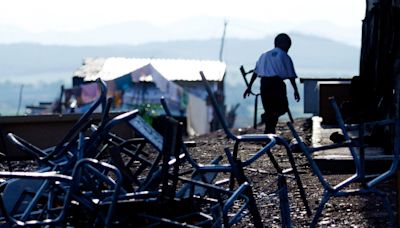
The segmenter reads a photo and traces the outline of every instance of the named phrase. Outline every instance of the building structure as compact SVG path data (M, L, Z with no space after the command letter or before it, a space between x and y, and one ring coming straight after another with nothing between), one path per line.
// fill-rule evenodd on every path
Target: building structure
M175 116L183 116L187 117L188 134L204 134L216 128L213 122L214 117L212 108L207 100L208 96L200 77L199 71L204 72L218 98L222 110L225 111L224 98L224 81L226 69L226 64L219 61L178 59L151 59L129 58L111 57L113 58L88 58L84 60L83 65L78 68L74 73L73 85L81 87L79 94L81 104L90 103L97 95L90 83L98 78L105 80L108 86L108 96L114 97L114 110L123 111L144 106L156 109L160 102L161 95L165 97L170 108Z

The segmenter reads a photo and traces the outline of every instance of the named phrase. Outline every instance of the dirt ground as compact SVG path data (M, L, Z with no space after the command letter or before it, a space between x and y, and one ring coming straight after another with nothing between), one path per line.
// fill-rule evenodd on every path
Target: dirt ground
M383 205L383 200L375 195L367 195L363 196L359 196L332 198L326 205L320 218L318 225L321 227L391 227L388 214ZM265 227L280 227L281 223L280 218L279 203L279 199L276 194L277 184L275 170L267 156L259 159L246 169L246 174L252 184L258 205ZM218 154L223 154L224 147L233 148L233 142L228 140L222 130L210 134L192 138L196 141L197 146L191 149L191 153L200 163L210 161ZM307 196L309 204L313 214L322 197L323 189L319 181L312 173L305 158L301 152L294 153L296 161ZM292 227L305 227L309 226L312 217L307 216L294 178L288 178L289 196L289 200L291 212ZM310 139L311 135L311 123L309 119L295 119L295 128L306 141ZM379 189L388 194L393 209L395 209L396 195L394 180L380 184ZM284 148L276 145L273 149L273 154L282 167L290 168ZM261 144L244 144L240 147L239 156L243 160L260 148ZM288 128L284 122L278 123L277 133L288 139L289 141L293 138ZM351 175L344 174L327 175L327 178L334 183L338 183ZM262 133L262 125L257 130L253 129L235 129L235 134L252 133ZM242 227L253 226L249 217L237 226Z

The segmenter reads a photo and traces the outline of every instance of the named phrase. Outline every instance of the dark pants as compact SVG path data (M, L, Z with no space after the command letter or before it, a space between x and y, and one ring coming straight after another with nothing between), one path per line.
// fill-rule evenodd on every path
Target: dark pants
M287 112L288 108L288 102L287 97L286 86L283 80L279 77L261 77L261 97L263 106L265 113L263 120L265 123L265 129L264 133L275 133L275 130L279 117Z

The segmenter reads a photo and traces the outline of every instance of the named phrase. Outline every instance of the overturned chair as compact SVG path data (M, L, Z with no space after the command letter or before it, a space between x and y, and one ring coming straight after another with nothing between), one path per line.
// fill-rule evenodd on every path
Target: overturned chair
M234 141L234 147L232 152L232 156L235 161L238 158L239 146L242 143L256 142L267 143L273 138L276 144L284 146L287 154L287 157L291 166L291 170L284 170L281 168L270 150L267 150L266 153L274 167L277 173L280 178L285 177L285 174L289 171L293 172L298 189L305 209L308 215L311 215L311 211L309 207L305 191L298 171L296 165L290 146L286 139L280 136L273 134L250 134L236 135L229 129L224 116L221 110L219 109L218 104L209 84L203 72L201 70L200 75L212 104L217 117L228 139Z
M364 165L364 149L369 145L363 144L364 131L367 127L378 126L393 126L397 137L400 135L399 121L389 119L380 121L368 122L350 126L346 126L335 100L331 97L330 102L335 112L336 119L344 137L344 142L334 143L317 147L311 147L306 145L295 129L292 123L287 123L291 131L293 136L297 140L297 145L301 150L307 159L313 172L316 176L324 189L323 196L315 213L310 225L312 227L316 226L326 203L333 197L342 197L367 194L375 194L383 198L385 206L391 219L391 223L395 225L394 214L389 201L385 193L375 187L377 184L390 178L396 171L398 166L399 152L399 140L394 140L392 163L389 169L385 172L373 177L370 177L365 174ZM352 176L341 181L340 183L333 185L325 178L323 172L321 171L313 157L313 152L335 149L338 148L348 148L352 157L354 163L355 171ZM351 138L348 133L349 129L354 130L358 130L360 133L358 139ZM357 183L359 187L355 188L349 185Z

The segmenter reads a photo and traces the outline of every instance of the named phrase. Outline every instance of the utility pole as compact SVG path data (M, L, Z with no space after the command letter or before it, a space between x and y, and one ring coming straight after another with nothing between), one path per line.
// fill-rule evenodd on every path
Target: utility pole
M17 115L18 117L19 113L21 107L22 101L23 90L24 84L21 84L19 94L18 106L16 115Z
M226 19L224 22L223 36L222 34L221 43L219 55L219 61L221 61L222 63L223 55L223 51L225 38L226 32L227 23L228 23Z

